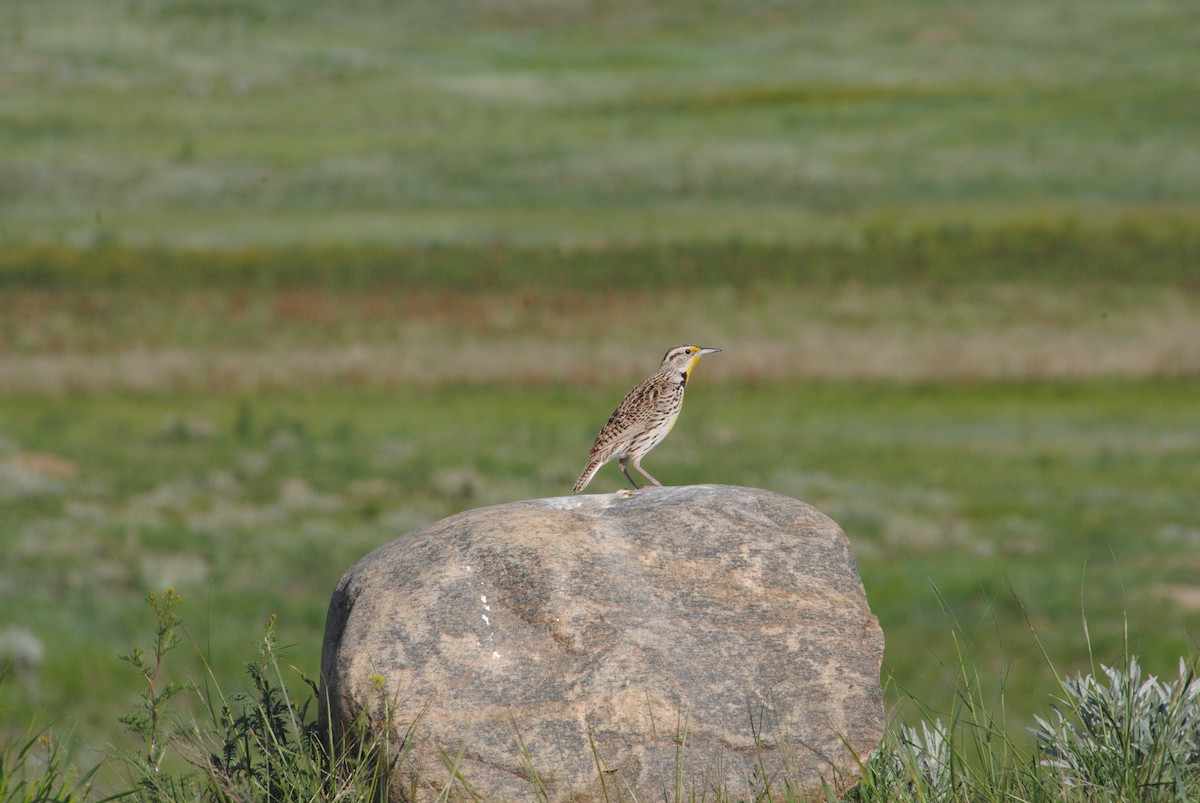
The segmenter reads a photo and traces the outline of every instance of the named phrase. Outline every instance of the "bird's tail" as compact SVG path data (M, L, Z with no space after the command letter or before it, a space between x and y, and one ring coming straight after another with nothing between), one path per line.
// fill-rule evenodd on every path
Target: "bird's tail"
M574 486L573 492L578 493L585 489L595 474L607 461L598 456L594 456L590 460Z

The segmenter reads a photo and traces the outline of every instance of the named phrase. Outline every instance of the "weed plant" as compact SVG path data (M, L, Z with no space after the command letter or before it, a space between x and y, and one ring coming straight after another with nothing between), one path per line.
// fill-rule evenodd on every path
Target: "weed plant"
M888 730L880 748L862 764L862 779L847 800L883 803L914 803L928 801L1133 801L1158 802L1196 800L1200 792L1200 762L1197 750L1200 716L1200 681L1196 681L1194 668L1181 658L1177 681L1160 681L1153 676L1144 680L1136 657L1128 657L1128 670L1101 665L1099 671L1058 680L1061 690L1052 706L1050 719L1037 714L1031 730L1037 741L1030 749L1002 726L1002 715L984 702L976 670L964 661L955 709L948 723L937 717L914 726L897 722Z
M918 727L898 724L889 730L881 747L863 766L863 779L848 799L858 801L894 802L1036 800L1089 801L1194 801L1200 793L1200 764L1197 760L1197 722L1200 717L1200 686L1192 669L1181 659L1177 681L1143 680L1136 657L1130 657L1127 670L1101 665L1102 680L1093 673L1062 679L1063 694L1052 707L1052 718L1035 717L1036 746L1031 752L1016 746L1006 733L996 730L996 720L970 700L953 723L922 721Z
M1142 680L1142 671L1135 656L1131 658L1127 670L1101 665L1102 676L1078 674L1063 681L1064 698L1052 710L1051 718L1036 717L1036 726L1031 729L1039 742L1042 765L1050 769L1066 790L1087 795L1104 789L1119 799L1144 799L1152 795L1168 799L1194 799L1197 778L1200 774L1200 679L1196 678L1195 669L1180 659L1176 681L1160 680L1153 676Z
M81 773L71 763L68 750L50 729L31 729L15 734L0 734L0 803L80 803L91 798L92 781L98 767ZM0 682L4 681L4 675L0 672Z
M181 644L182 621L176 611L182 598L171 588L148 597L157 624L151 660L137 647L127 659L146 683L135 713L120 720L145 749L118 755L131 784L129 790L116 796L143 801L370 801L387 799L388 773L396 760L388 761L385 743L361 736L354 751L332 754L328 747L333 741L320 731L320 719L316 714L320 690L313 681L300 676L308 695L295 700L284 677L273 617L259 646L260 658L245 665L249 688L225 694L209 672L204 680L178 683L163 680L165 657ZM186 696L195 715L175 711L174 703Z

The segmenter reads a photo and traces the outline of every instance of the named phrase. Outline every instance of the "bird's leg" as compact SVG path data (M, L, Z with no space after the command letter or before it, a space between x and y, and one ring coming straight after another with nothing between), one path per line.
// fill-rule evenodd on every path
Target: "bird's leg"
M640 464L640 459L635 458L633 461L634 468L647 478L655 486L662 487L661 483L646 471Z
M640 489L640 487L630 474L627 469L629 458L625 457L621 457L619 460L620 469L631 483L634 489ZM637 467L636 462L635 463L635 467Z

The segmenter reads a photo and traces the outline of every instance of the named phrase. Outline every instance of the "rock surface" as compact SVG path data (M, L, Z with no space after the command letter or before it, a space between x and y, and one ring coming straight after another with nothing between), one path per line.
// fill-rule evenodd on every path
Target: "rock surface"
M777 793L786 778L804 793L818 790L823 778L841 792L855 781L858 768L847 746L864 759L878 745L884 725L879 675L884 637L869 609L846 536L834 522L803 502L758 489L708 485L533 500L467 511L398 538L367 555L341 578L330 603L322 656L322 706L336 735L361 715L378 723L386 711L395 737L411 748L397 770L399 786L431 798L447 783L453 763L480 799L530 800L539 787L549 800L589 800L634 790L641 799L673 799L677 776L699 798L722 788L733 798L748 797L764 773Z

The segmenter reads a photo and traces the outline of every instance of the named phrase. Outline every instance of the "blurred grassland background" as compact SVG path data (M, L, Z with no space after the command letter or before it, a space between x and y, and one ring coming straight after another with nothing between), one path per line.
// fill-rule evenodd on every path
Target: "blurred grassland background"
M890 699L903 717L950 709L959 649L971 652L1019 732L1057 689L1030 627L1064 673L1135 651L1148 671L1171 674L1180 655L1194 657L1200 603L1200 19L1193 2L622 2L251 2L247 0L8 0L0 5L0 651L14 663L0 687L0 727L52 722L97 755L123 740L118 724L139 688L117 656L151 636L144 594L176 586L192 634L220 680L235 678L272 612L297 668L315 676L328 594L345 567L391 537L467 507L567 492L605 415L675 341L723 347L700 367L680 425L650 461L666 483L718 482L766 487L814 503L846 528L886 638ZM619 474L604 470L592 489L615 490Z

